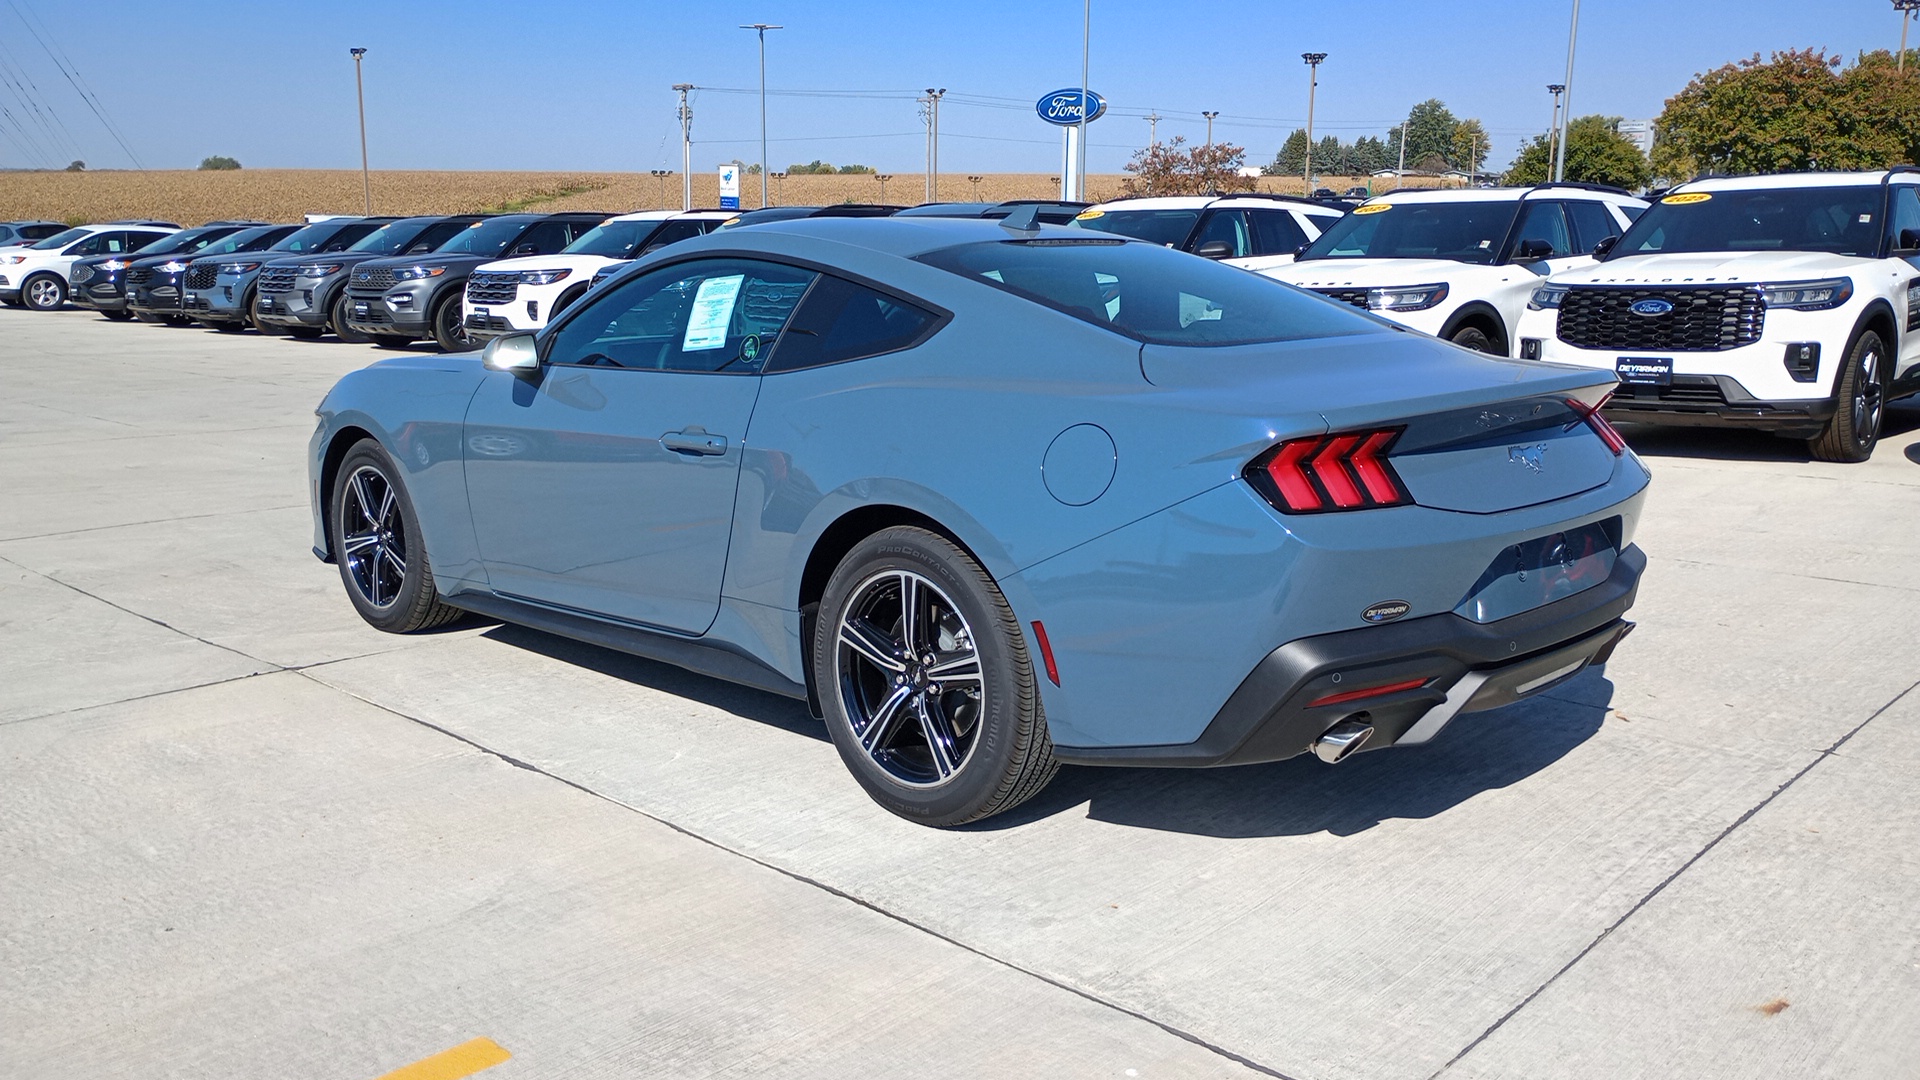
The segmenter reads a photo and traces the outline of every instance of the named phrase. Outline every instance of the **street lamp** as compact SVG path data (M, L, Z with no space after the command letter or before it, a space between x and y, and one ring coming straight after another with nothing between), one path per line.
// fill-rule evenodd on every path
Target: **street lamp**
M1553 96L1553 109L1549 132L1548 161L1549 170L1554 159L1554 150L1558 140L1560 120L1560 96L1565 89L1563 84L1548 84L1546 87ZM1920 0L1913 1L1920 4Z
M761 135L761 207L768 206L767 191L767 140L765 50L765 33L769 30L783 29L781 25L758 23L754 24L744 24L739 27L756 30L759 40Z
M784 180L788 177L788 172L776 172L771 174L772 178L777 182L777 191L781 196L784 203Z
M1311 195L1312 189L1312 174L1311 161L1313 146L1313 128L1315 97L1317 89L1317 68L1327 57L1327 53L1302 53L1302 59L1310 67L1310 86L1309 105L1306 134L1307 140L1303 180L1306 194Z
M877 174L876 172L875 177L880 185L880 200L883 205L886 199L885 188L888 181L892 179L892 174Z
M654 169L649 171L652 176L656 178L658 190L658 200L665 204L664 186L665 178L671 174L671 170L658 169Z
M1897 63L1897 71L1903 72L1907 38L1908 25L1913 11L1920 10L1920 0L1892 0L1893 8L1901 14L1902 26L1900 48Z
M1203 111L1202 116L1206 119L1207 125L1207 129L1206 144L1210 147L1213 143L1213 121L1219 114L1217 110L1213 111ZM1916 3L1920 3L1920 0L1915 0Z
M1555 150L1552 179L1556 182L1564 181L1564 173L1567 133L1570 128L1571 98L1580 4L1580 0L1573 0L1566 74L1564 80L1564 105L1561 118L1561 134Z
M980 175L968 175L967 179L972 186L973 196L974 201L979 201L979 184L985 178Z
M359 108L360 139L363 163L363 192L365 203L365 213L371 217L372 211L366 136L363 81L361 73L362 67L362 58L368 50L364 48L349 48L355 64L356 74L356 90Z

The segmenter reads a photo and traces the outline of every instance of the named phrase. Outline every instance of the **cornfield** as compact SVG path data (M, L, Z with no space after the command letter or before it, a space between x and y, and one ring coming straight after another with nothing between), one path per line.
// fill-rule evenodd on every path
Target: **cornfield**
M45 219L75 223L144 217L194 224L217 219L296 221L306 213L357 213L363 209L362 177L356 170L259 170L227 171L16 171L0 173L0 220ZM677 173L662 177L635 173L551 172L378 171L371 178L374 213L398 215L519 210L604 210L611 213L680 206L682 181ZM816 205L854 201L912 205L926 200L924 173L890 174L883 185L878 174L787 175L769 177L769 194L774 205ZM941 174L938 195L946 201L992 201L1058 197L1058 178L1043 174ZM1124 175L1108 174L1089 176L1088 189L1095 202L1121 196ZM718 179L712 172L693 176L693 200L696 207L718 206ZM1297 178L1261 177L1257 183L1262 191L1299 194L1303 185ZM746 209L760 206L758 175L742 177L741 203ZM1321 183L1336 190L1369 183L1367 178L1324 178ZM1406 186L1430 186L1434 181L1408 177ZM1393 181L1374 181L1378 191Z

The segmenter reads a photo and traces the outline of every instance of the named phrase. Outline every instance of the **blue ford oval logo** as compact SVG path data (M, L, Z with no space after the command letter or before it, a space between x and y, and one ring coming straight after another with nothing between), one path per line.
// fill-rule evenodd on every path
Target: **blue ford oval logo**
M1667 300L1655 297L1649 297L1637 301L1630 305L1630 310L1635 314L1652 317L1668 314L1674 309L1674 304Z
M1086 119L1089 123L1101 117L1107 109L1107 102L1101 95L1076 88L1065 88L1042 96L1036 104L1036 111L1042 120L1060 126L1073 126L1079 123L1083 100L1091 104L1092 110Z

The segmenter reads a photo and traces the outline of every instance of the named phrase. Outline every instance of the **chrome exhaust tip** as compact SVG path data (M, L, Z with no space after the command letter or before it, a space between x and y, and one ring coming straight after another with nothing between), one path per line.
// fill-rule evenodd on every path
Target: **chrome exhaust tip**
M1362 747L1374 733L1372 725L1361 720L1350 718L1341 721L1328 729L1312 743L1312 751L1322 761L1329 764L1337 764Z

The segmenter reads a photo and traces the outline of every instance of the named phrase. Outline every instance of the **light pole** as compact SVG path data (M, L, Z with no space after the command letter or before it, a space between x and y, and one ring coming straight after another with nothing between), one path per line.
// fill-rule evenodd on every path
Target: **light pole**
M652 169L649 174L656 178L658 191L657 198L665 207L664 183L667 176L671 175L671 171L662 169Z
M1083 52L1082 75L1080 83L1080 110L1077 123L1078 131L1078 159L1072 199L1086 200L1087 159L1089 148L1086 137L1086 127L1091 109L1088 96L1091 14L1091 0L1085 0L1083 22Z
M886 197L886 183L893 178L893 174L877 174L876 172L875 177L880 185L880 201L884 205Z
M926 88L929 116L928 173L926 193L926 202L936 202L938 198L938 114L940 100L948 90L944 88Z
M1213 144L1213 121L1219 114L1217 110L1213 111L1203 111L1202 115L1205 119L1207 123L1207 129L1206 142L1209 147ZM1915 2L1920 2L1920 0L1915 0Z
M683 211L690 211L692 207L691 186L691 130L692 112L688 98L689 92L695 88L692 84L674 84L673 89L679 93L680 99L678 114L683 132Z
M365 213L370 217L372 213L364 105L364 93L362 75L362 58L368 50L364 48L349 48L354 61L356 73L356 90L359 108L360 139L363 163L363 192L365 204Z
M1567 132L1570 127L1571 98L1580 4L1580 0L1573 0L1566 74L1564 80L1564 105L1562 110L1560 135L1555 151L1552 179L1556 182L1563 181L1566 149Z
M1565 90L1565 86L1561 84L1548 84L1546 87L1553 96L1553 108L1549 134L1548 161L1549 171L1554 157L1554 149L1557 144L1558 138L1560 118L1560 95Z
M784 181L789 174L786 172L776 172L771 174L772 178L777 182L776 192L781 195L784 202Z
M761 135L761 207L768 206L767 193L767 123L766 100L765 47L765 33L769 30L783 29L782 25L758 23L754 24L744 24L739 28L756 29L759 40Z
M1892 0L1893 6L1896 11L1900 12L1902 24L1900 47L1897 62L1897 71L1903 72L1906 49L1908 25L1913 11L1920 10L1920 0Z
M985 178L980 175L968 175L966 178L972 186L973 201L979 201L979 184Z
M1311 164L1313 145L1313 128L1315 99L1317 88L1317 68L1327 57L1327 53L1302 53L1302 59L1310 67L1310 83L1309 106L1306 132L1307 140L1303 180L1306 194L1311 195L1312 189L1312 169Z

